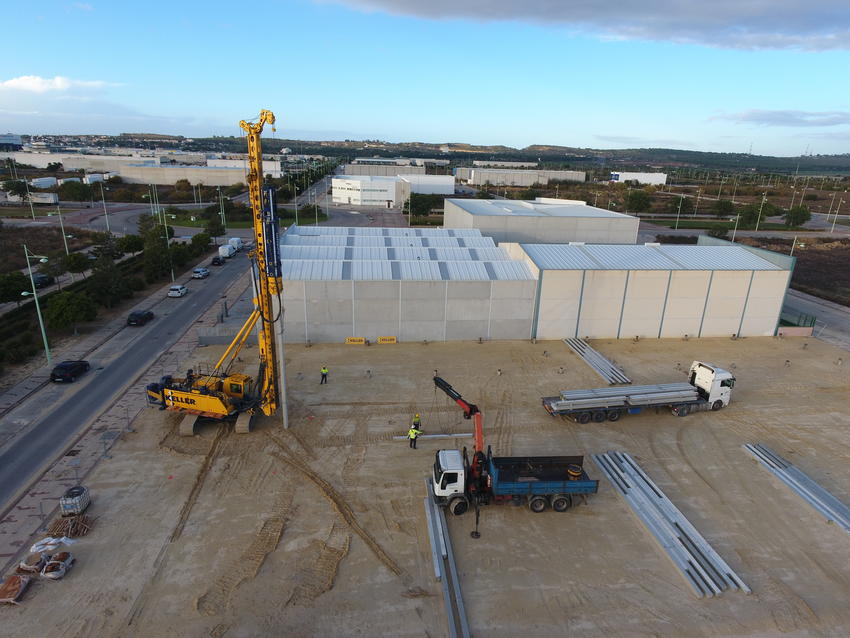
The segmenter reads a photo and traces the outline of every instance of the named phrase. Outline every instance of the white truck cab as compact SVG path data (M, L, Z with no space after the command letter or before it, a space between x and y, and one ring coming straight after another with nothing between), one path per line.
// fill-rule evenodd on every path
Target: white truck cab
M694 361L690 367L689 376L689 382L699 390L701 395L709 404L713 410L728 406L731 400L731 391L734 386L736 379L729 371L710 364L698 361Z
M448 501L455 496L463 496L465 492L465 469L461 452L457 450L441 450L436 453L436 458L433 469L433 477L434 493L437 498L443 502Z

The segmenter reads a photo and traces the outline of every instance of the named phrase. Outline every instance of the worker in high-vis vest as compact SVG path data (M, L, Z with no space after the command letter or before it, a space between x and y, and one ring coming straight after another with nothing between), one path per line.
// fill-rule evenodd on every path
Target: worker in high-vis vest
M417 438L422 432L414 426L412 425L408 432L409 443L409 447L416 450L416 444Z
M417 429L421 429L421 421L419 413L416 413L413 418L412 423L412 427L416 428Z
M326 365L323 365L321 369L321 377L320 384L326 384L327 382L327 376L329 371Z

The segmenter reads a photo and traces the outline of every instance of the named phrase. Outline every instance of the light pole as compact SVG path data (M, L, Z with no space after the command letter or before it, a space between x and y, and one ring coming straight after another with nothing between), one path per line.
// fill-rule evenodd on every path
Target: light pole
M680 201L677 210L677 215L675 224L675 228L677 231L678 227L680 214L684 198L684 192L680 197Z
M734 243L739 219L740 218L740 214L736 215L734 219L735 223L731 240ZM730 221L732 221L732 218L730 218Z
M105 198L103 182L99 182L102 197L102 201L104 216L106 227L107 233L111 233L109 225L107 209L105 202Z
M298 187L296 183L295 185L293 185L294 192L295 214L295 225L298 226L298 199L297 201L298 193Z
M60 224L60 228L62 233L65 251L67 257L69 254L69 250L67 241L67 237L64 230L64 226L62 217L61 210L57 203L57 211L59 218Z
M30 192L28 187L28 183L26 179L24 179L25 186L27 194L27 198L31 212L32 218L34 222L35 220L34 210L33 206Z
M758 227L760 222L760 220L762 213L763 207L766 201L766 191L763 195L762 201L760 205L757 220L755 227L755 231L758 231Z
M226 220L223 202L223 195L222 197L220 186L218 186L218 191L220 207L220 214L223 227L226 233Z
M838 192L834 192L832 196L830 204L827 215L827 222L831 213L832 207L834 203L834 200Z
M700 200L701 193L701 189L698 188L698 192L696 202L694 209L693 217L695 218L696 216Z
M838 206L836 208L836 213L833 222L831 230L832 233L834 233L839 211L841 205L844 201L845 200L841 199L840 198Z
M34 300L44 345L48 366L52 366L52 360L47 339L35 285L30 263L30 259L39 259L40 263L47 263L48 260L46 256L32 254L24 244L25 254L29 276L31 281L32 293L24 291L20 294L27 297L30 293L34 296Z

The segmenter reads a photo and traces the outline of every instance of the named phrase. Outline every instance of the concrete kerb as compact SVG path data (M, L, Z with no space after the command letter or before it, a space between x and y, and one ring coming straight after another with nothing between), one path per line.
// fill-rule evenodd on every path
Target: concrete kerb
M44 500L54 500L58 502L44 513L44 522L49 521L56 513L60 494L78 480L84 480L96 467L98 462L112 447L125 431L124 425L118 428L109 426L125 420L125 406L131 403L144 405L145 397L139 380L158 365L164 365L166 360L174 354L175 349L184 349L187 356L197 347L197 321L189 326L171 348L152 361L135 379L123 395L118 391L114 394L109 405L62 451L60 456L44 463L37 473L37 477L11 499L8 506L0 514L0 558L10 559L3 565L1 574L6 571L20 555L38 537L43 523L40 514L24 514L26 518L39 517L38 522L18 521L12 514L13 510L30 511L40 509ZM75 448L80 448L74 458L79 460L76 479L64 476L69 470L68 453ZM235 287L249 285L250 271L246 273L225 289L224 294L230 294ZM217 309L214 305L201 316L202 321L216 316ZM116 433L104 438L109 431ZM118 401L122 395L125 401ZM141 412L141 406L134 416Z

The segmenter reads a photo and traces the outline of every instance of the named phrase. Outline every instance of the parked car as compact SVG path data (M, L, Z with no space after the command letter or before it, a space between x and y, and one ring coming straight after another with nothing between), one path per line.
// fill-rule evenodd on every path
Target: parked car
M210 265L213 266L221 266L225 264L226 263L224 259L219 256L214 256L211 261Z
M149 310L140 310L130 313L127 320L127 325L132 326L140 326L145 324L154 318L154 313Z
M50 375L50 380L54 382L71 382L75 381L77 377L87 372L90 368L89 362L81 360L75 361L64 361L55 366Z
M207 277L210 275L210 271L204 267L198 267L193 270L192 278L197 279L202 279Z
M38 273L33 275L33 281L36 288L39 289L49 285L53 284L55 280L53 277L45 274Z
M167 295L169 297L180 297L185 296L188 292L188 288L184 285L174 285L169 288Z

